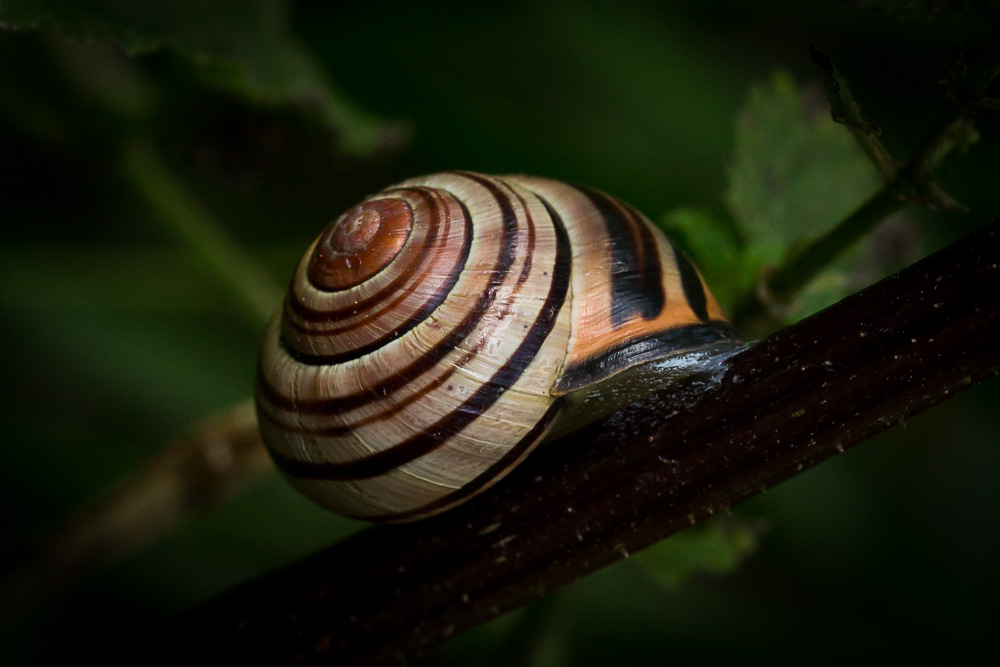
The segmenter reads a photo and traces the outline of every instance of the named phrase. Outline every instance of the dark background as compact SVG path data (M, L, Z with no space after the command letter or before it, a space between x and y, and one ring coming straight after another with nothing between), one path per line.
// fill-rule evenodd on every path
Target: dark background
M184 59L164 50L129 61L108 41L82 45L53 30L0 33L0 334L4 348L2 503L8 535L0 555L6 563L42 527L137 468L194 420L248 397L262 325L251 322L126 183L116 165L122 120L93 94L108 73L71 71L85 49L104 49L148 89L156 110L143 120L159 151L211 214L284 284L301 252L327 221L368 193L409 176L447 169L532 173L598 186L656 218L679 204L703 206L725 219L723 196L736 116L750 86L783 69L806 87L821 81L806 49L812 44L831 54L893 153L902 156L942 96L939 82L961 45L976 55L990 35L974 15L944 10L932 19L901 22L844 2L525 2L491 5L411 3L346 7L318 1L291 4L291 29L317 57L342 93L367 112L405 123L412 139L366 156L344 156L323 126L298 110L248 101L197 79ZM765 518L770 528L756 553L730 577L699 576L667 589L632 560L605 569L560 592L543 616L544 634L533 664L571 665L726 660L806 661L817 664L870 659L965 662L995 651L1000 461L996 380L968 392L739 507L737 514ZM82 652L196 604L234 584L308 553L361 526L314 508L273 476L208 515L197 517L149 549L3 630L0 662L19 665ZM940 178L944 189L972 209L969 214L908 210L908 237L921 257L996 217L1000 127L995 113L983 112L978 125L983 138L968 155L950 157ZM444 664L485 664L509 639L518 611L447 645L431 658Z

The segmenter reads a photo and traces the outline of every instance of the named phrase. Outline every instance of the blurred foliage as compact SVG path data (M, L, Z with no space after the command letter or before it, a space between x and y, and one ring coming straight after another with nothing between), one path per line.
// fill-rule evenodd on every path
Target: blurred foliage
M784 70L775 71L767 84L753 84L741 110L737 113L734 154L727 171L728 186L724 197L736 229L727 233L724 221L712 217L706 212L682 208L667 214L663 221L667 232L687 243L721 305L730 312L736 297L752 288L763 267L778 265L792 247L833 227L875 191L880 183L876 169L844 128L832 120L828 104L817 88L799 88ZM800 303L800 307L788 313L788 321L794 321L844 297L848 286L843 274L854 262L839 261L816 280Z
M362 155L404 139L406 128L381 123L339 93L309 51L288 30L287 5L281 0L149 0L139 3L117 0L4 0L3 21L14 30L55 26L79 41L90 42L111 39L132 55L140 55L166 48L178 54L193 66L192 74L200 80L244 95L248 103L262 105L294 104L311 109L336 132L344 150ZM88 81L102 86L119 84L106 101L121 107L119 100L129 98L111 72L94 72Z
M754 85L737 117L734 156L729 166L726 201L752 249L749 253L762 264L776 264L790 245L800 238L819 235L847 215L878 187L877 173L847 132L831 118L829 106L818 90L801 91L788 75L778 71L767 86Z
M630 202L674 231L724 304L748 286L760 269L849 211L877 182L844 128L831 123L808 45L829 51L893 155L902 155L943 94L937 83L959 44L974 52L989 35L970 13L937 10L932 21L898 23L841 2L522 2L493 6L252 1L166 2L0 0L0 190L6 234L0 246L0 334L6 347L2 487L10 534L0 560L7 563L36 531L138 466L192 421L249 394L262 324L230 286L242 271L263 284L282 286L306 244L335 215L366 194L414 174L454 168L540 174L599 187ZM967 660L990 649L998 581L997 388L995 380L941 407L738 508L735 524L712 524L571 585L537 621L543 631L529 664L592 664L799 658L822 662L868 657ZM2 632L3 664L46 663L81 655L328 543L360 526L312 507L275 477ZM974 213L915 211L889 221L812 287L793 315L799 316L965 234L1000 212L992 182L1000 141L996 114L976 118L981 141L967 157L949 157L940 176L944 187ZM528 610L517 611L440 648L427 661L442 664L487 664L512 638ZM210 266L204 258L224 246L255 259L261 267ZM137 144L164 178L144 190L133 168ZM770 529L750 556L748 534L725 526L752 526L763 515ZM704 574L737 559L744 565L727 578ZM206 246L177 226L193 220ZM171 211L179 196L194 205Z
M669 588L675 588L697 573L728 574L736 571L746 558L755 552L766 528L765 521L730 517L699 524L640 552L636 557L649 571L660 585Z

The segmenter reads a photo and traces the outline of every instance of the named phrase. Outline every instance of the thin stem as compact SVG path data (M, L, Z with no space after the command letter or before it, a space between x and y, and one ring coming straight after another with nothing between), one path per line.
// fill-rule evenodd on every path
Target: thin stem
M737 301L732 318L736 326L745 331L767 330L779 319L776 312L822 270L882 220L914 201L930 206L962 210L960 206L931 179L940 160L955 146L954 137L959 125L967 121L975 112L990 83L1000 74L1000 36L993 40L980 63L971 67L965 77L952 82L949 98L934 114L917 140L908 160L897 170L890 170L888 154L867 128L852 98L841 98L846 86L825 54L814 50L814 57L827 73L835 117L839 112L846 124L858 126L852 133L888 180L883 187L850 215L838 223L827 233L788 257L783 265L761 276L754 288Z
M758 290L767 290L763 294L759 291L751 292L736 304L732 320L743 330L756 330L764 327L770 315L769 305L786 301L819 274L827 265L832 257L836 257L874 227L881 220L904 207L907 202L898 196L891 184L884 186L850 215L824 235L790 258L779 268L768 275L758 286Z
M879 138L881 131L876 125L868 121L862 116L860 106L855 100L847 82L836 67L829 55L811 46L810 55L824 72L824 87L831 106L831 113L833 120L846 126L858 144L880 172L887 183L896 177L896 163Z
M901 183L916 188L926 185L935 167L951 148L948 142L952 128L975 113L979 101L992 81L1000 74L1000 38L995 38L980 63L970 67L967 76L962 80L952 82L951 98L942 104L928 122L924 130L917 140L907 163L901 171Z
M124 171L134 187L151 205L175 234L187 242L195 254L229 292L235 296L254 327L267 321L280 299L280 291L263 268L208 212L184 184L161 159L150 140L138 137L126 145L123 160Z
M190 435L168 444L152 461L131 477L73 513L41 537L8 572L0 573L0 590L6 591L0 604L0 623L10 622L80 580L113 565L170 531L174 526L196 512L229 497L233 491L274 469L259 437L253 406L249 401L204 420ZM198 258L237 297L249 322L256 328L269 317L281 294L252 256L210 216L174 173L164 164L149 141L138 138L127 144L123 157L124 170L130 182L178 236L187 241Z
M900 209L905 203L897 197L891 186L885 186L829 232L817 239L771 277L771 286L776 294L783 296L802 287L820 272L823 258L840 254L881 220Z

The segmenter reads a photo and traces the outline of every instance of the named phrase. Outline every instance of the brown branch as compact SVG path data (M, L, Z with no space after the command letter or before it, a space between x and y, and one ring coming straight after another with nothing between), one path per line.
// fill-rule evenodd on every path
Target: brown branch
M1000 371L1000 224L993 224L890 278L731 357L724 378L713 383L708 372L690 383L699 398L687 400L693 393L668 389L580 433L565 437L536 452L504 482L457 509L418 523L370 528L292 566L249 583L179 619L144 642L142 651L126 657L148 663L152 645L172 664L363 664L399 660L538 597L745 499Z
M0 577L0 624L6 624L28 613L42 602L87 577L119 562L157 539L193 513L213 507L230 497L236 490L274 469L260 439L252 403L248 401L203 420L184 436L168 444L160 454L137 473L52 527L22 554L22 558Z

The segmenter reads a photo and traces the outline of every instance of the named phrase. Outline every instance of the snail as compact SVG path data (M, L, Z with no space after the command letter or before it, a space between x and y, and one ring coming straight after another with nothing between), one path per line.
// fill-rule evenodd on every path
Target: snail
M394 522L418 519L448 509L496 482L564 420L573 396L595 395L653 361L714 345L734 345L740 342L695 268L648 220L630 206L601 192L542 178L450 172L408 180L370 196L330 224L308 250L298 266L285 299L268 328L259 361L255 395L261 432L270 454L285 477L305 495L338 513L371 521Z

